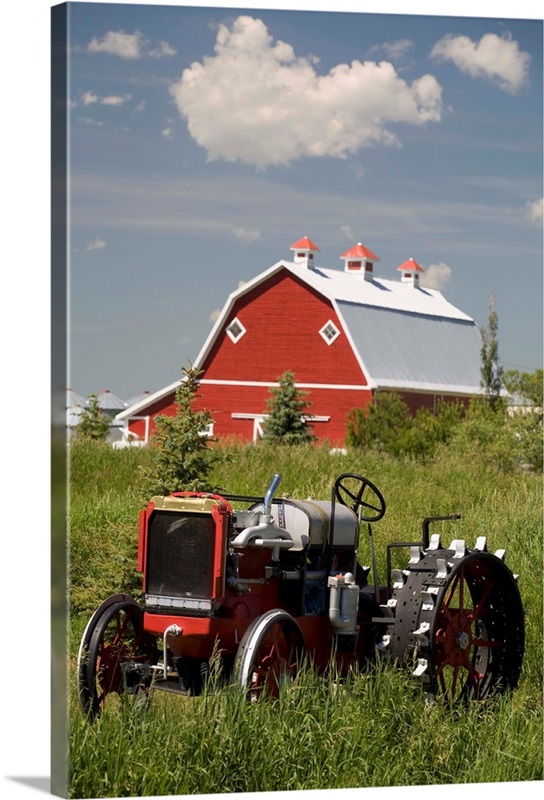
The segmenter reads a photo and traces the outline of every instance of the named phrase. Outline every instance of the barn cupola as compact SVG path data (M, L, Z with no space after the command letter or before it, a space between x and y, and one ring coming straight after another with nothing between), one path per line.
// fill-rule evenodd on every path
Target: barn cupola
M410 284L415 288L419 288L419 284L420 274L424 272L424 270L412 257L409 260L398 266L397 270L401 272L401 282Z
M374 275L373 272L374 263L380 260L378 257L360 242L342 254L340 258L344 260L344 271L352 273L361 273L365 280L373 280Z
M297 264L303 265L312 270L314 266L314 253L319 252L319 247L306 236L291 245L290 250L294 251L294 263Z

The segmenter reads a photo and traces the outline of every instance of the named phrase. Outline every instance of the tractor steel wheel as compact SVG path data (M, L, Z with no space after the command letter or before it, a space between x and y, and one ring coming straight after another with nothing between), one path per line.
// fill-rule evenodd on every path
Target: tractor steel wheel
M394 595L388 605L395 615L389 642L392 657L415 664L414 674L421 677L428 692L442 696L450 707L463 700L483 699L493 693L501 693L517 685L522 663L524 647L524 614L516 579L504 562L504 550L494 555L488 552L483 537L475 550L469 552L463 540L455 540L448 549L441 548L439 537L433 537L429 549L423 553L414 547L408 570L396 571Z
M295 676L305 651L303 635L295 619L289 614L279 609L274 609L255 619L246 631L238 647L234 668L237 682L247 693L249 699L253 700L263 696L275 698L279 697L282 687L291 682Z
M103 711L106 695L113 693L120 695L126 691L134 695L149 689L151 678L145 678L135 672L129 673L127 667L151 663L154 655L154 647L147 638L143 630L141 609L133 599L123 595L119 595L111 597L97 610L91 619L83 635L78 656L77 674L80 703L84 712L91 717L96 717Z

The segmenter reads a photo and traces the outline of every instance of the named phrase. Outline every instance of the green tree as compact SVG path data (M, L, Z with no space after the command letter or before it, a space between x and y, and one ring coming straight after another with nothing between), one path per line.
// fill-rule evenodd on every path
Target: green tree
M495 299L492 295L489 302L487 325L481 332L481 386L491 408L495 409L499 406L503 371L499 361L498 336L498 317L495 307Z
M399 394L394 392L377 393L372 404L364 408L356 408L351 411L347 420L347 434L346 441L348 446L363 447L370 447L397 455L405 451L405 442L413 423L408 407Z
M428 457L434 455L439 445L449 441L463 416L463 406L455 402L439 402L434 412L425 407L419 408L413 417L400 394L393 392L377 393L373 404L363 409L359 408L353 409L348 416L347 425L347 445L370 448L387 452L395 456L405 455Z
M503 379L504 385L510 393L518 393L531 403L534 407L542 409L543 405L543 369L538 369L533 372L521 372L517 370L508 370L504 372Z
M263 423L263 442L292 445L307 443L316 440L307 418L308 410L311 404L306 398L306 393L302 392L296 387L294 373L287 371L278 378L279 387L271 390L271 395L267 402L269 415Z
M210 491L208 477L217 453L209 447L210 440L206 432L213 421L212 412L205 410L193 410L193 403L198 397L198 378L201 373L190 364L188 368L182 367L182 378L175 394L176 415L171 416L164 414L155 417L155 431L150 440L154 449L152 466L142 470L146 489L152 494L164 495L177 491Z
M111 424L111 420L103 411L100 407L99 402L98 395L94 393L89 396L87 407L85 407L80 415L76 431L77 438L90 440L101 441L105 440Z
M424 457L434 456L440 444L447 444L454 434L464 415L464 408L461 403L453 401L439 401L434 412L425 407L419 408L413 419L413 423L408 429L402 443L407 454Z

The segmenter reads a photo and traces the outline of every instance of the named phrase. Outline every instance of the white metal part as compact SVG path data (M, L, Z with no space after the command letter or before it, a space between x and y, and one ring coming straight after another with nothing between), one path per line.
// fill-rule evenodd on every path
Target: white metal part
M430 628L430 623L426 622L423 622L418 629L413 632L413 634L417 639L420 645L425 646L429 645L429 640L427 634Z
M455 551L453 557L456 559L460 559L467 555L468 551L466 543L464 539L456 539L451 542L449 549Z
M442 547L440 533L435 533L431 535L429 546L428 549L433 550L441 549Z
M410 557L409 564L414 564L418 563L421 559L422 555L422 551L419 545L410 547Z
M334 631L345 633L356 633L356 627L359 597L359 587L356 583L353 574L348 572L343 575L339 574L328 578L328 586L330 590L329 618Z
M293 539L287 531L276 526L272 515L262 513L260 517L260 522L257 526L252 526L241 531L231 542L232 546L242 548L255 545L259 547L268 546L273 547L277 546L277 540L285 541L291 543L286 547L293 547ZM266 542L274 542L274 544L266 544Z
M421 594L422 602L422 610L431 611L435 608L435 599L438 592L438 587L427 587L427 589L423 590Z
M273 539L266 539L256 538L252 543L258 547L276 548L283 549L290 549L294 546L294 542L286 539L281 538Z
M209 612L212 608L212 600L203 598L180 598L163 595L146 595L145 600L145 606L169 609L170 608L178 610L199 611Z
M379 651L383 651L387 650L390 646L391 636L387 634L383 636L381 640L379 641L377 646Z
M481 536L477 538L475 546L475 550L482 552L487 552L487 540L486 536Z
M436 579L443 579L447 577L449 570L449 566L445 559L437 559L437 566Z
M427 659L418 659L417 665L415 669L412 674L415 676L422 676L428 668L428 663Z
M170 635L176 637L182 634L182 629L176 624L172 624L165 629L163 637L163 650L164 668L163 675L165 682L167 679L167 637Z
M502 561L504 562L505 560L505 556L506 550L504 549L500 549L496 551L494 555Z
M404 571L399 569L394 569L392 574L393 576L393 589L399 589L403 588L404 584L405 584L406 578Z

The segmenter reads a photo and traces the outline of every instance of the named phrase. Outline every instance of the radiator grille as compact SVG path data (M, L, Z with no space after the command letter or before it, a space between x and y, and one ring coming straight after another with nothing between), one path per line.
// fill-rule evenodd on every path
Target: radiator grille
M211 515L177 512L155 511L150 519L148 537L146 594L151 595L184 598L210 598L213 591L213 569L215 534L215 523Z

